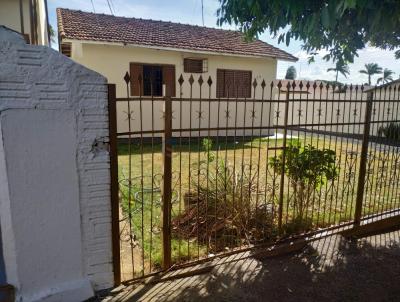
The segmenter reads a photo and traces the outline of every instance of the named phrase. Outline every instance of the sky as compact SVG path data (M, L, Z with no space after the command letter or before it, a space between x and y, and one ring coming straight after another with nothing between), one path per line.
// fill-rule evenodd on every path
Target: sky
M114 15L176 22L197 25L202 25L201 0L109 0ZM296 63L280 61L278 63L277 78L284 78L286 70L289 66L294 65L297 71L298 79L312 80L319 79L334 80L336 76L334 72L327 72L327 69L335 65L331 62L326 62L322 58L325 53L321 53L316 56L315 63L309 64L307 63L308 54L301 49L302 41L292 41L288 47L284 43L278 44L277 38L272 37L267 31L258 38L272 45L280 48L290 53L299 58ZM358 52L359 56L355 58L354 63L349 65L350 75L346 78L340 74L338 80L347 83L359 84L367 82L367 76L358 72L364 68L364 64L369 63L377 63L383 68L389 68L395 72L394 79L400 78L400 60L394 59L394 51L386 51L372 47L368 47ZM57 7L76 9L92 12L110 14L110 9L107 0L48 0L49 16L50 22L53 28L57 30L56 11ZM208 27L217 27L217 17L216 13L219 6L218 0L204 0L204 25ZM235 29L235 26L224 25L222 28L231 29ZM379 76L374 76L372 79L373 85ZM53 47L58 48L54 44Z

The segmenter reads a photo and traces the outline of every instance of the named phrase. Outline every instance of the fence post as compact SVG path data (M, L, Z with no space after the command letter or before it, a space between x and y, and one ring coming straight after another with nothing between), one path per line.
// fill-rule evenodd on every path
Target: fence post
M164 133L162 141L163 167L163 175L162 198L162 222L163 226L162 237L162 241L163 269L166 270L171 266L171 209L172 187L172 145L171 141L172 135L172 102L170 96L166 96L164 99Z
M114 282L115 286L120 285L121 281L120 252L120 240L119 235L120 231L119 224L119 218L118 177L117 136L116 104L116 84L108 84L108 106L109 128L109 143L110 165L110 185L111 205L112 227L112 244L113 262Z
M354 227L358 227L360 225L362 212L362 208L366 178L366 171L368 156L368 151L370 128L371 116L373 101L373 93L372 91L368 93L365 113L364 126L364 130L362 142L362 148L361 152L359 172L357 192L356 199L356 203L354 221Z
M286 155L287 133L288 120L289 112L289 98L290 82L288 82L287 87L286 97L285 104L284 127L283 131L282 162L282 169L280 177L280 187L279 198L278 219L278 226L279 234L281 234L282 230L283 209L284 187L284 179L285 171L284 173L286 159Z

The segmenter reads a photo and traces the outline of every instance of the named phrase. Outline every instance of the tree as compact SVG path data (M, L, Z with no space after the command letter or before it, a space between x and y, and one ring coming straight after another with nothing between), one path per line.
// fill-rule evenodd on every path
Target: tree
M382 73L382 69L378 64L374 63L367 63L369 64L365 64L365 68L366 69L358 71L361 73L369 75L368 76L368 84L370 87L371 83L371 77L376 74L380 74Z
M219 0L220 6L217 12L219 26L225 23L238 25L240 29L245 32L246 36L250 39L257 36L267 30L281 42L285 41L288 46L292 39L304 41L303 49L312 55L321 50L327 50L328 54L324 58L328 60L332 59L336 61L340 59L352 63L357 51L364 48L368 44L383 49L394 49L400 47L400 17L400 1L388 0L322 0L318 1L312 0L295 1L291 0Z
M343 75L343 76L347 78L347 74L348 76L350 73L348 65L340 61L337 61L335 67L333 68L329 68L328 67L327 72L331 72L332 71L336 72L336 80L334 81L338 82L338 75L339 73Z
M294 66L290 66L290 68L289 66L286 72L285 79L294 80L296 79L297 75L297 74L296 70Z
M393 81L393 79L392 74L393 76L395 72L387 68L385 68L383 72L383 76L377 79L377 83L378 85L381 81L384 84Z

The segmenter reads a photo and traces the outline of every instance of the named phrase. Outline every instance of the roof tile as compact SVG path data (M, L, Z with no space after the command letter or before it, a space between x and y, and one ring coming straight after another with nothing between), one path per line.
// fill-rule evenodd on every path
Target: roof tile
M241 32L176 23L114 16L103 14L97 14L74 10L57 8L58 28L62 38L81 40L124 43L164 48L171 48L230 54L235 55L245 55L267 57L271 57L283 60L296 61L297 58L286 52L269 44L257 39L247 42Z

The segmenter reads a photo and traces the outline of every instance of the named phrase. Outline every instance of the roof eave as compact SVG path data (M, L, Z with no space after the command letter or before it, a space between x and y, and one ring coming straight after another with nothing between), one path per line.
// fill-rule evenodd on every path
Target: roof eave
M87 40L73 39L66 37L64 31L61 37L62 42L75 42L91 44L107 45L122 46L126 46L144 48L148 48L158 50L176 51L183 52L203 54L216 55L238 57L251 58L272 59L276 60L294 62L298 61L297 57L289 58L269 55L247 54L239 54L235 53L201 50L183 48L179 48L159 46L140 44L120 42L105 41L93 40Z

